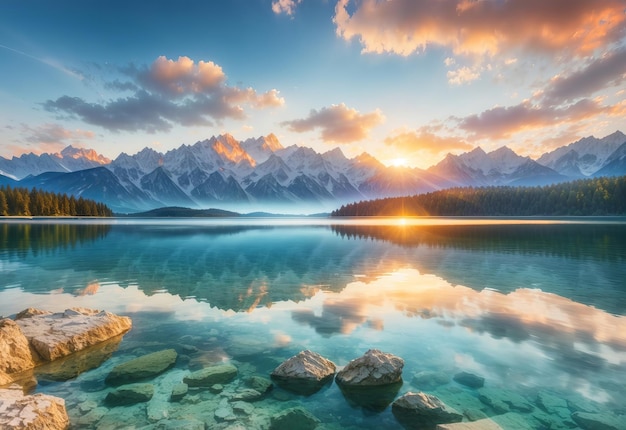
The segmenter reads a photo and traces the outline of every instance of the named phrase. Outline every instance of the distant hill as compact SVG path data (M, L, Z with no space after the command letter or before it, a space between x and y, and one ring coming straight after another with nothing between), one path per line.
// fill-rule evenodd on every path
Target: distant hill
M204 218L227 217L238 217L242 215L235 212L211 208L212 209L195 209L180 207L163 207L143 212L126 215L123 217L142 217L153 218L151 217L160 218L173 217L182 218Z
M330 214L334 216L579 216L626 215L626 176L577 180L548 186L526 187L501 186L497 187L460 187L407 197L378 199L345 205Z

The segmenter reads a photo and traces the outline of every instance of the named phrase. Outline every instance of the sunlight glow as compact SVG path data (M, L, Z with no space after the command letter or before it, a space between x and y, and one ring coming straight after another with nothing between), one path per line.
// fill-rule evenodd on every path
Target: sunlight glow
M406 166L408 161L406 158L402 157L399 157L391 160L391 165L395 167L402 167Z

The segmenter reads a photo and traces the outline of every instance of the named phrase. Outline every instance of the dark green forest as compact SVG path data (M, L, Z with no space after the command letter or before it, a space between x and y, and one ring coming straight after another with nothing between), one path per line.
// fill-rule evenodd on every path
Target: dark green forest
M77 200L74 196L70 196L40 190L6 186L0 187L0 216L88 216L109 217L113 215L112 210L102 203L80 197Z
M587 216L626 215L626 176L574 180L569 182L545 186L529 187L500 186L486 187L459 187L411 196L379 199L348 204L332 212L331 216Z

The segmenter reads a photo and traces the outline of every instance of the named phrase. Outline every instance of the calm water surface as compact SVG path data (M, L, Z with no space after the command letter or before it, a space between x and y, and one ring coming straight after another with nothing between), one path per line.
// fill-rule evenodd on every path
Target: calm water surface
M96 368L61 378L49 369L41 369L34 391L64 397L73 428L158 428L160 420L198 419L213 428L266 428L271 416L290 407L303 406L321 421L320 428L402 428L387 406L373 405L343 393L333 382L310 396L297 396L277 387L264 399L251 403L252 409L234 411L225 421L214 412L229 405L225 398L243 387L243 380L252 374L266 377L282 361L304 349L314 350L342 367L372 347L404 357L403 383L396 396L412 391L431 392L472 420L491 416L505 428L553 429L578 428L571 415L577 411L619 420L626 411L626 227L624 220L463 220L454 219L341 221L305 219L271 220L120 220L9 222L0 223L0 315L10 316L30 306L58 312L74 306L101 309L132 317L133 329L106 351L108 359ZM140 355L171 347L180 352L176 367L152 381L157 389L151 402L131 407L105 408L103 401L109 389L100 382L115 365ZM179 404L167 401L173 385L193 370L224 361L237 365L240 377L218 394L191 391ZM486 378L484 388L477 390L457 383L451 378L463 370ZM437 372L437 383L424 372Z

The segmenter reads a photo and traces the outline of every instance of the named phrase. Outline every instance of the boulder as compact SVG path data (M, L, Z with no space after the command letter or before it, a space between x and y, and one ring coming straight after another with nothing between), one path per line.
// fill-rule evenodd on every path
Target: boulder
M416 393L408 392L393 402L392 407L392 413L403 426L408 429L435 429L438 424L445 424L459 422L463 420L463 415L448 406L435 396L420 392Z
M362 408L367 411L382 412L393 402L402 386L402 381L395 382L397 383L375 386L359 386L339 385L341 391L344 397L350 406Z
M114 367L105 379L106 383L110 385L120 385L155 377L174 366L177 357L177 353L173 348L160 351L154 352L128 361Z
M0 320L0 385L5 385L13 381L15 374L31 369L36 365L35 358L31 350L28 340L21 330L18 324L10 319L6 318Z
M318 419L305 409L301 407L295 407L283 411L271 418L269 430L290 430L294 429L303 430L314 430L320 422Z
M105 399L105 403L109 406L126 406L149 401L154 396L154 386L151 384L130 384L128 385L122 386L108 393Z
M402 379L402 371L404 364L404 360L397 356L374 349L370 349L362 356L349 362L342 370L337 373L336 380L340 385L349 386L378 386L400 382Z
M617 417L611 414L597 413L576 412L571 416L575 423L579 425L582 429L589 430L622 430L626 429L626 424L624 420L625 417Z
M248 378L245 382L248 387L259 392L259 393L264 394L268 392L272 389L273 385L269 379L254 375Z
M280 386L285 389L300 394L309 395L317 391L324 385L331 380L335 373L336 367L334 363L318 354L309 350L305 350L281 363L271 374L272 379Z
M7 389L0 389L0 428L5 429L35 430L40 429L54 430L67 429L69 426L69 420L63 399L39 393L31 395L25 396L20 386L14 385Z
M50 361L63 357L127 332L132 326L130 318L118 316L108 312L82 308L73 308L61 313L51 313L30 309L22 312L16 316L16 322L32 346L43 359Z
M453 379L458 383L466 386L472 388L480 388L484 386L485 379L484 378L468 372L461 372L454 375Z
M216 384L223 384L232 381L237 375L237 368L230 364L222 364L205 368L192 373L183 378L183 382L187 384L190 387L210 387Z

